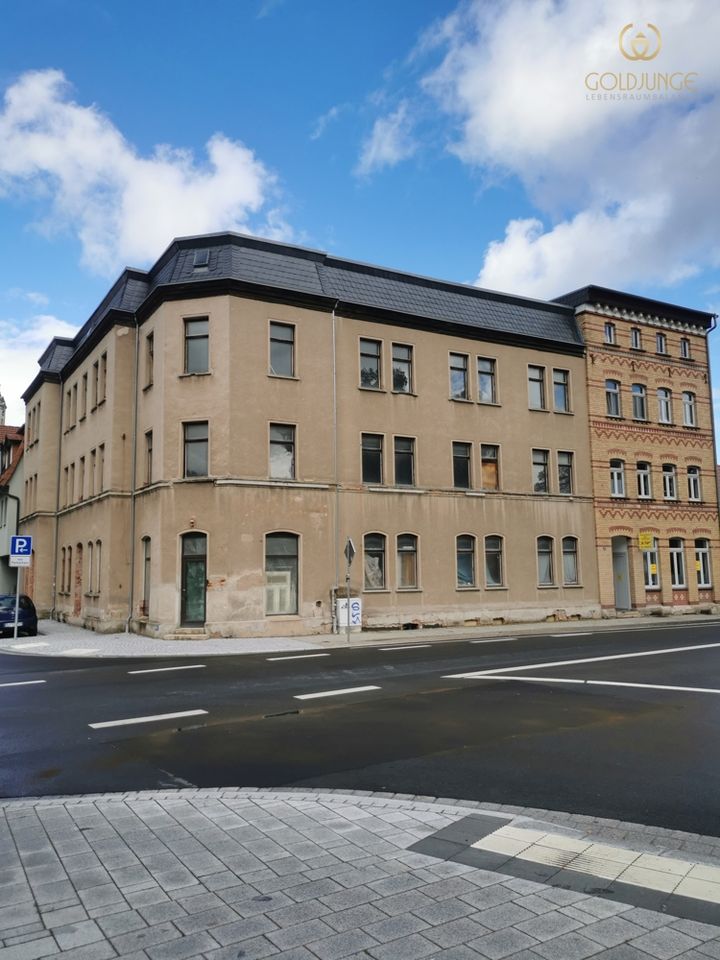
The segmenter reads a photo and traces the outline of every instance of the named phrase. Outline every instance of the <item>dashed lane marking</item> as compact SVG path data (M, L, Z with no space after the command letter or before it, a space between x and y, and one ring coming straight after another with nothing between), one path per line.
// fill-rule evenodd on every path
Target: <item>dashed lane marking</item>
M330 656L330 653L319 653L295 655L272 657L265 658L269 662L284 661L288 660L305 659L313 658Z
M208 711L201 709L187 711L177 712L160 715L156 715L140 717L128 718L117 720L91 723L87 725L93 729L98 729L167 720L193 716L206 715Z
M33 681L28 681L14 682L0 683L0 687L12 687L32 685L44 684L48 681L42 680L37 680Z
M553 638L569 638L587 636L593 636L592 632L564 632L566 633L551 634L550 636Z
M11 649L16 650L30 649L33 648L46 647L50 645L46 642L41 642L31 642L11 645Z
M682 686L599 680L532 676L504 676L492 675L483 679L518 682L553 683L619 687L669 691L720 694L720 689L714 688L703 688Z
M548 662L539 662L513 667L505 667L482 671L475 671L451 675L444 675L444 679L476 679L494 675L502 675L531 670L609 661L682 653L720 648L720 643L711 643L636 652Z
M299 695L295 695L295 699L305 700L333 696L344 695L382 689L378 686L363 686L359 687L339 689L330 691L319 692Z
M99 648L71 648L64 650L60 651L60 654L66 656L78 656L87 655L99 652Z
M501 637L499 638L488 639L474 640L470 640L469 643L474 644L483 644L500 643L516 641L519 638L515 637Z
M192 665L185 665L161 668L153 668L138 670L127 671L129 675L155 673L195 669L206 668L206 664L196 664Z
M383 652L400 651L431 648L432 644L409 644L400 646L377 648Z

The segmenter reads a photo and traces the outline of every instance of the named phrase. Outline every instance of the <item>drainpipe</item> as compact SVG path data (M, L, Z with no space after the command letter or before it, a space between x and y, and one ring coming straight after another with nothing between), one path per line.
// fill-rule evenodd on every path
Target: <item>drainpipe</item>
M335 520L335 582L331 614L333 635L339 632L337 618L337 601L340 571L340 489L338 467L338 426L337 403L337 362L336 311L340 300L336 300L332 310L332 392L333 436L333 474L335 490Z
M125 628L126 635L130 633L130 622L133 616L134 594L134 581L135 559L136 502L137 442L138 408L139 345L139 322L136 315L135 320L135 352L133 390L133 412L131 470L131 504L130 535L131 539L130 550L130 569L129 573L130 579L128 601L128 615Z
M63 433L64 399L64 381L60 378L60 411L58 437L56 480L56 495L54 515L53 544L52 599L52 607L50 613L50 618L55 620L57 592L57 574L59 543L59 517L60 503L61 465Z

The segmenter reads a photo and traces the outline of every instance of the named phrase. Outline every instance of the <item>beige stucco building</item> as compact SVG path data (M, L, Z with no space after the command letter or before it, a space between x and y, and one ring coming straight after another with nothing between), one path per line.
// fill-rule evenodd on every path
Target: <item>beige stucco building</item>
M29 586L41 611L100 630L129 629L158 636L296 634L336 630L334 596L345 591L345 546L350 538L357 551L351 570L351 592L362 601L363 627L458 624L598 616L609 595L598 576L593 478L600 454L590 448L595 392L587 389L585 345L580 327L590 330L583 304L529 300L346 261L316 251L230 234L176 240L149 272L126 270L74 340L53 340L41 359L41 371L27 391L25 476L30 479L21 531L35 536ZM706 409L698 407L706 458L713 456ZM707 534L714 564L718 510L714 499L714 526Z

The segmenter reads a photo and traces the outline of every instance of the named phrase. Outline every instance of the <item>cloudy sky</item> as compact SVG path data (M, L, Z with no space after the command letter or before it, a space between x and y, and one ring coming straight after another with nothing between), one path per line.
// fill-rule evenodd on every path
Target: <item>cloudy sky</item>
M39 0L4 8L0 47L0 389L9 404L9 423L24 419L19 396L37 371L37 358L52 335L70 335L85 321L123 266L149 266L175 236L230 228L321 248L342 256L530 296L552 297L590 282L610 286L720 313L720 58L714 44L720 33L720 5L714 0L568 0L364 0L360 5L327 0L157 0L152 1ZM591 99L584 81L587 73L696 72L692 91L655 101ZM657 25L663 45L653 62L632 64L619 53L618 33L628 23ZM720 346L713 348L715 379L720 385Z

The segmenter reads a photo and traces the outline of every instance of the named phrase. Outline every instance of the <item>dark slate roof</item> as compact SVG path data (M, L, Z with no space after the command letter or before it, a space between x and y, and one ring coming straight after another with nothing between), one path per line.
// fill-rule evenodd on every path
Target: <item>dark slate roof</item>
M705 328L711 328L716 314L702 311L594 285L589 285L556 298L553 302L577 307L583 304L597 304L629 311L652 318L665 318Z
M201 295L203 286L212 294L222 287L321 303L326 310L337 304L338 310L378 319L399 319L407 323L421 323L434 329L455 332L464 328L486 339L517 339L559 350L580 352L584 343L571 306L524 298L337 258L324 252L233 233L226 233L176 239L149 271L126 269L72 341L55 339L40 359L41 374L59 374L71 360L76 364L94 340L93 334L106 322L129 322L154 308L165 297ZM195 267L195 253L199 250L208 251L208 266ZM25 395L32 393L38 381L37 377Z

